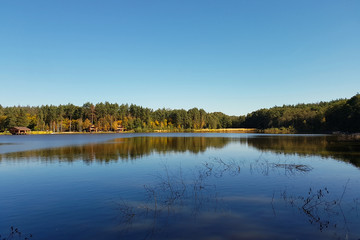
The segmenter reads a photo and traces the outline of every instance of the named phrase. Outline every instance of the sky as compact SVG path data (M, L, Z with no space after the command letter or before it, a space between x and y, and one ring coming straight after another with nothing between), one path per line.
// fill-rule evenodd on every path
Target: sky
M231 115L243 115L258 109L286 104L309 103L350 97L360 92L360 1L306 0L299 1L263 0L143 0L114 1L94 0L42 0L5 0L0 2L0 106L25 105L36 106L50 104L56 105L71 103L81 106L85 102L103 102L136 104L154 109L162 108L179 109L202 108L209 113L219 111Z

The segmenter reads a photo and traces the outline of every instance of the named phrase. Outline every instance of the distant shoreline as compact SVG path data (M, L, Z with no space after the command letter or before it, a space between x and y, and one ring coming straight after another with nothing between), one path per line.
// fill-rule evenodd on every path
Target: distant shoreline
M172 130L154 130L138 131L140 133L175 133L180 132L178 133L191 132L195 133L198 132L225 132L232 133L230 132L239 133L260 133L263 131L258 129L252 128L224 128L222 129L196 129ZM65 134L63 135L72 134L117 134L132 133L136 133L137 131L131 130L131 131L116 132L112 131L108 131L86 132L63 132L41 131L32 131L28 134L26 135L48 135L52 134L57 135ZM11 133L7 132L1 132L0 135L11 135Z
M22 130L18 129L19 134L30 129L39 130L36 134L48 134L51 130L63 134L74 134L86 131L106 133L110 130L117 132L125 130L132 132L231 132L283 134L309 134L314 133L331 134L337 131L345 134L360 132L360 93L349 99L341 99L325 102L278 106L256 110L244 116L230 116L220 112L207 112L203 109L193 108L188 110L180 109L159 109L155 110L132 104L102 103L93 104L89 103L78 106L71 104L55 106L51 105L34 106L32 107L26 106L0 107L0 131L16 131L12 128L27 128Z
M117 134L140 133L250 133L273 134L285 134L289 135L298 134L328 134L337 136L341 137L345 139L360 139L360 133L353 133L337 132L327 133L321 132L311 133L307 132L305 133L289 131L288 129L279 129L271 128L267 129L245 128L223 128L221 129L193 129L171 130L157 130L135 131L134 130L119 132L109 131L87 132L63 132L41 131L31 131L28 135L67 135L90 134ZM5 135L13 135L8 132L0 132L0 136Z

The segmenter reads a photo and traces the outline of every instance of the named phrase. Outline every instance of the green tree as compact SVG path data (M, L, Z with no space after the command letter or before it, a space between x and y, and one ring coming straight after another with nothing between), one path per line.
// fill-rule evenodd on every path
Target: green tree
M73 131L72 130L72 119L75 112L76 108L74 105L69 103L70 104L65 105L64 108L66 116L67 117L69 118L69 132Z
M18 126L22 126L27 127L29 124L29 120L25 112L22 108L20 108L19 113L17 116L16 121L16 125Z

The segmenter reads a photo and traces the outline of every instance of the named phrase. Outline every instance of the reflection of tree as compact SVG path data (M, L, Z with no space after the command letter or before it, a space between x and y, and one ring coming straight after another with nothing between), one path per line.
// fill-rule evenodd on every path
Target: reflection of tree
M107 162L112 161L117 161L119 158L123 160L131 160L145 156L155 152L157 153L164 154L174 152L190 152L195 154L203 152L210 148L222 148L230 142L231 138L219 138L197 137L134 137L132 138L119 138L108 142L96 144L91 144L76 146L69 146L57 148L33 150L29 151L9 153L1 155L5 158L20 160L30 158L35 158L48 161L69 161L69 162L80 159L87 162L98 161L103 161Z
M245 138L207 137L147 137L119 138L105 143L91 144L76 146L71 146L48 149L43 149L20 152L10 153L0 155L0 159L5 158L20 160L29 158L35 158L48 161L74 161L80 159L87 162L99 161L103 162L116 161L119 159L126 160L131 160L155 153L164 154L173 152L180 153L188 152L196 154L206 151L209 148L223 148L228 144L235 141L241 144L246 144L262 151L270 151L279 154L296 154L302 156L314 156L329 157L352 163L352 164L360 168L360 142L332 136L285 136L264 135ZM277 168L284 168L290 172L297 166L288 166L278 165Z
M271 135L267 136L248 138L247 141L248 145L252 146L262 151L269 151L281 154L295 154L305 156L314 156L329 157L352 163L352 164L360 168L360 141L352 141L334 136L308 136L310 137L302 136L276 136Z

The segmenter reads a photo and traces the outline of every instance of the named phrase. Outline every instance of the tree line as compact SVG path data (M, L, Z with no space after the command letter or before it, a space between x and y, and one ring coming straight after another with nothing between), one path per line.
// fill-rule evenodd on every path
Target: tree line
M0 106L0 131L5 131L15 126L28 126L31 130L61 132L83 132L93 125L100 131L115 131L120 126L127 130L140 131L149 131L160 130L179 131L197 129L240 128L238 127L264 129L289 129L294 132L327 132L331 131L354 132L360 132L360 93L351 98L310 104L287 105L258 110L243 116L230 116L220 112L207 113L204 109L193 108L188 110L180 109L159 109L155 110L135 105L111 103L107 102L94 104L88 102L80 106L70 104L64 105L20 106L4 107Z
M161 109L154 110L131 104L114 104L109 102L93 104L88 102L79 107L72 104L62 105L57 106L51 105L46 105L34 107L24 106L0 107L0 131L5 131L14 126L26 126L33 130L42 131L64 132L69 131L71 132L76 131L80 132L84 131L93 125L100 131L115 131L120 126L128 130L142 131L161 130L169 130L200 129L207 128L211 129L228 128L232 127L237 124L239 126L241 117L229 116L220 112L208 113L201 109L193 108L189 110L179 109L181 110Z
M349 99L342 99L324 102L309 104L285 105L280 107L274 107L267 109L261 109L253 112L247 115L243 124L241 125L244 127L252 127L260 129L283 128L292 130L293 132L306 133L314 133L333 132L337 131L342 132L360 132L360 94L358 94Z

